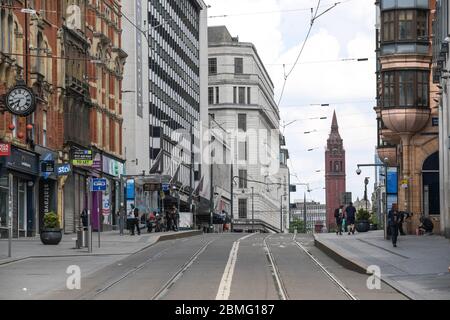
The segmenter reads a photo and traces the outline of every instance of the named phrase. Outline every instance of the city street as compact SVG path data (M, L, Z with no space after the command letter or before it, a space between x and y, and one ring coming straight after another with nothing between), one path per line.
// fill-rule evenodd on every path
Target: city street
M299 235L294 239L294 235L242 234L208 234L187 238L160 242L141 251L119 260L102 257L104 266L100 268L91 266L99 257L82 258L40 259L33 259L7 264L0 266L0 276L5 279L14 274L23 273L27 274L26 281L11 281L6 289L10 292L19 292L33 282L42 282L43 273L63 274L69 265L79 264L81 271L81 290L67 290L66 279L62 277L60 283L47 288L34 296L24 291L21 296L13 295L17 299L94 299L98 300L123 299L206 300L222 299L239 300L298 300L319 299L332 300L369 299L406 299L400 294L383 283L380 290L369 290L365 284L369 276L345 269L314 247L314 240L311 236Z

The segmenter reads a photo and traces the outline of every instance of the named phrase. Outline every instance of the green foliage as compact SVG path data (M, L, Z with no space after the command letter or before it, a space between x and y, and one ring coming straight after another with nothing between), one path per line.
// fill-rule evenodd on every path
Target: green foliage
M295 220L290 223L289 233L294 233L294 230L297 230L298 233L304 233L305 231L304 225L304 221L299 219L293 219Z
M377 214L372 214L371 217L370 222L374 225L378 225L378 219L376 215Z
M359 209L356 215L356 219L357 221L361 221L366 220L366 221L370 220L370 213L367 211L361 208L362 209Z
M50 213L45 214L43 221L45 230L46 229L60 229L58 216L57 214L53 212L48 212Z

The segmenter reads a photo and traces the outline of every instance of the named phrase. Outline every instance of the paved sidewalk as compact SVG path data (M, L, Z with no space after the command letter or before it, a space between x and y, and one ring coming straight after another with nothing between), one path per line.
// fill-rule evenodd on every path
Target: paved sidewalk
M198 231L189 231L150 233L142 232L141 235L130 236L126 230L125 235L120 236L118 231L101 232L100 237L100 248L98 244L98 232L92 233L92 253L88 253L88 248L76 249L76 234L65 234L59 245L43 245L39 237L18 239L12 240L12 257L8 259L8 239L0 239L0 265L30 258L51 257L87 256L114 255L127 255L135 253L161 240L186 237L198 234Z
M372 231L365 233L360 233L353 236L345 234L341 236L331 233L315 235L315 241L317 246L343 264L360 272L365 272L368 266L375 265L381 267L382 280L412 299L422 300L431 299L450 300L450 241L440 236L399 236L398 247L393 249L391 241L385 240L383 231Z

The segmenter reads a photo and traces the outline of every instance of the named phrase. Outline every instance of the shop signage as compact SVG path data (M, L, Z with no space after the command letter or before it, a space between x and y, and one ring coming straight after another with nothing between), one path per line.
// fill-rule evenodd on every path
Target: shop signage
M110 201L108 197L106 196L107 197L103 197L102 214L105 216L110 215L111 211L110 205Z
M17 170L17 171L26 173L34 175L39 175L39 163L37 155L33 153L16 148L12 147L10 156L7 160L6 166L11 169Z
M135 199L135 183L133 179L128 179L126 185L126 198L129 199Z
M438 127L439 125L439 118L435 117L433 117L432 120L432 126L434 127Z
M145 183L143 186L143 190L146 192L151 192L160 190L159 189L159 184Z
M48 161L42 161L41 164L41 172L44 173L54 173L55 169L55 162L50 160L46 160Z
M102 178L93 178L92 180L91 187L91 191L93 192L102 191L106 191L107 187L107 180Z
M71 165L69 164L62 164L58 166L57 172L58 176L62 176L67 175L71 172Z
M116 160L110 158L106 156L103 156L103 160L102 169L103 172L115 177L119 177L119 176L124 174L124 164Z
M93 154L92 150L80 150L78 149L73 151L72 165L77 166L92 166L93 164Z
M0 143L0 156L4 156L6 157L11 155L11 145L8 143Z

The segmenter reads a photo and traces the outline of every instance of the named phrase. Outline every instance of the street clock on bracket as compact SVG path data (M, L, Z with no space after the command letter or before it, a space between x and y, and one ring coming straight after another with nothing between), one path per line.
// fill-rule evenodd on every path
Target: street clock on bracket
M36 107L36 101L34 93L31 89L24 85L16 85L8 91L5 97L5 105L8 111L15 115L24 117L29 115L35 111Z

